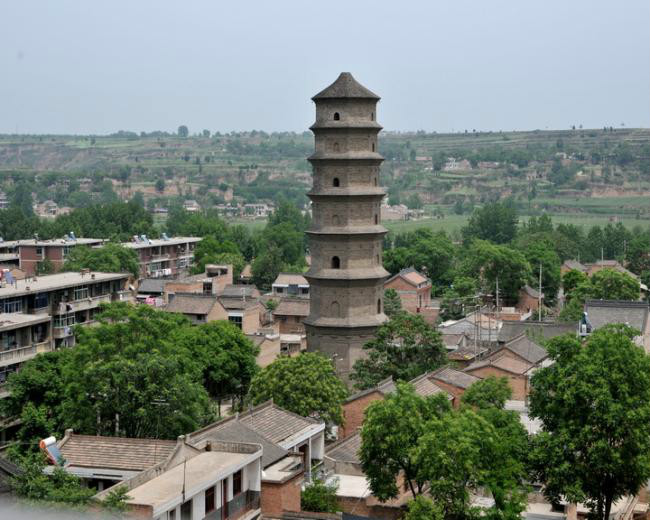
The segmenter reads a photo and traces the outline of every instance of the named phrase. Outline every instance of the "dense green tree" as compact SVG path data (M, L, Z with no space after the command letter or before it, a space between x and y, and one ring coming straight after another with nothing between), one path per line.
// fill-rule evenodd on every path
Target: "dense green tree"
M401 312L395 315L378 329L375 338L366 343L363 348L368 357L357 360L354 365L351 377L357 388L362 389L373 387L382 380L388 377L401 381L408 381L428 371L434 370L444 364L446 359L446 352L439 332L425 322L422 316Z
M495 202L488 204L481 208L475 209L469 220L467 225L462 229L462 234L465 242L468 243L475 239L488 240L497 244L503 244L511 242L515 237L517 232L518 218L516 210L512 205L504 203Z
M392 317L396 314L402 310L402 306L401 299L399 295L395 289L388 288L384 292L384 312L388 317Z
M328 483L318 479L314 479L307 484L301 492L301 511L324 513L337 513L340 509L337 498L338 482Z
M359 453L362 468L369 482L373 495L382 501L397 497L399 493L397 478L402 475L406 485L414 498L424 491L426 482L422 474L421 465L425 463L414 456L414 452L427 429L428 422L449 412L450 405L443 393L425 398L417 395L410 384L400 383L395 391L382 400L373 402L366 410L365 418L361 431L361 445Z
M574 297L569 299L560 312L558 316L559 321L563 323L576 323L582 318L584 310L584 301L579 297Z
M511 398L512 391L509 386L507 378L499 378L490 376L471 385L465 392L462 397L462 402L471 406L481 409L494 408L503 409L507 400Z
M586 274L579 270L575 269L571 269L564 274L562 278L562 284L565 296L567 299L571 299L571 294L578 286L589 283L589 279Z
M272 283L277 277L279 273L285 271L287 266L282 257L279 249L275 247L271 247L260 254L253 262L251 266L252 274L252 280L255 285L262 290L270 290Z
M541 265L542 285L542 291L546 305L554 304L561 282L561 262L559 257L549 242L544 241L531 244L523 252L531 267L531 277L528 282L534 287L538 287L539 271Z
M184 138L188 137L189 133L188 127L185 125L180 125L178 128L177 133L179 137L183 137Z
M641 275L645 271L650 271L650 234L639 229L635 231L634 236L627 245L625 257L628 269L637 275Z
M452 286L443 293L443 297L441 303L440 317L444 320L454 320L459 319L465 316L467 310L473 309L477 292L476 281L468 277L460 276L455 278Z
M303 353L295 357L280 357L259 372L252 380L250 390L250 399L254 405L271 399L279 406L300 415L316 417L323 420L329 424L343 424L342 403L347 395L347 390L345 386L337 376L332 361L319 353Z
M561 497L572 502L583 502L589 507L594 518L601 520L609 518L612 503L627 494L635 495L650 476L650 438L647 427L650 417L650 358L631 339L639 332L623 325L610 325L596 331L583 343L574 336L567 335L552 339L547 346L550 357L554 363L535 372L531 381L530 408L531 416L541 419L544 428L535 436L532 457L535 478L544 483L544 492L550 500L557 501Z
M442 509L429 498L423 495L419 495L407 503L407 511L404 516L404 520L444 520Z
M164 178L161 177L156 180L155 185L155 191L161 194L164 193L165 189L165 182Z
M531 278L532 274L530 266L523 254L518 251L503 245L497 245L481 240L475 240L466 250L464 259L461 265L461 271L467 276L481 280L483 289L493 294L496 290L496 281L499 280L499 290L505 302L513 302L517 300L519 289L525 285Z
M138 278L140 274L139 259L137 252L134 250L115 243L109 243L99 248L93 248L82 246L75 247L70 250L65 261L64 266L64 271L79 271L84 268L100 272L127 272L132 274L134 278Z
M28 217L34 214L32 205L33 201L31 185L25 180L17 182L10 197L10 205L20 210L24 216Z
M591 290L589 296L595 299L624 300L639 300L640 286L639 281L625 273L620 272L614 269L607 268L599 270L590 278Z

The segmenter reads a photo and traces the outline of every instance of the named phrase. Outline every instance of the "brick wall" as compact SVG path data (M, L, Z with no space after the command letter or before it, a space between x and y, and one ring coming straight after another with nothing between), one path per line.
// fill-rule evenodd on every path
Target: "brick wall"
M516 375L493 366L486 366L471 371L472 375L482 378L485 378L490 376L501 377L506 377L512 390L512 399L521 401L525 400L527 393L527 377L524 375Z
M400 277L397 277L383 285L385 289L392 289L396 290L400 297L403 309L411 313L416 313L419 307L428 307L431 303L430 295L431 287L429 284L421 288L417 288Z
M342 439L354 434L362 425L366 408L373 402L378 400L383 399L383 395L378 391L374 391L343 404L344 425L339 428L339 438Z
M262 481L261 488L261 508L263 515L278 515L285 511L297 512L301 510L300 498L301 494L301 485L303 477L303 473L299 473L287 481L282 483L278 483Z

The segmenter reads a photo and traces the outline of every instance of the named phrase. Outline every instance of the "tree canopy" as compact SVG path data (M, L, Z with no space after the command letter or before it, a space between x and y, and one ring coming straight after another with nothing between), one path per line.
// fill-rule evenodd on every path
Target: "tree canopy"
M603 520L609 517L612 503L626 494L636 494L641 486L650 478L650 438L647 427L650 420L650 358L631 339L639 332L622 325L610 325L595 331L583 342L573 336L567 335L552 339L548 344L549 355L554 363L535 372L531 380L530 415L541 420L544 428L535 436L532 454L532 465L535 477L545 483L544 494L554 502L562 496L571 501L586 503L596 519Z
M278 358L262 370L253 378L250 388L250 399L253 404L258 404L271 399L279 406L302 416L319 418L326 422L339 425L343 423L342 402L347 396L347 389L341 380L337 377L332 362L326 357L319 353L303 353L294 357L283 356Z
M475 239L488 240L496 244L505 244L511 242L515 237L517 233L518 219L517 212L513 205L505 203L495 202L474 210L466 226L462 230L463 239L468 243Z
M114 243L108 243L99 248L93 248L82 246L75 247L70 250L65 261L64 266L64 271L79 271L85 267L93 271L106 272L127 272L133 275L134 278L138 278L140 273L139 259L136 251Z

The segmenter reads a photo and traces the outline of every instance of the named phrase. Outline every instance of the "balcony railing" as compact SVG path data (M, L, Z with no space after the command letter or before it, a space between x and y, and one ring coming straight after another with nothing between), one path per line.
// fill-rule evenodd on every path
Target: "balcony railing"
M226 509L228 514L225 518L227 520L236 520L240 518L250 511L253 511L260 508L260 492L258 491L247 490L235 496L232 500L227 503ZM204 518L206 520L223 520L223 508L219 508L207 514Z
M0 352L0 364L9 363L13 364L30 358L36 355L37 351L36 345L29 345L27 346L21 347L10 350Z

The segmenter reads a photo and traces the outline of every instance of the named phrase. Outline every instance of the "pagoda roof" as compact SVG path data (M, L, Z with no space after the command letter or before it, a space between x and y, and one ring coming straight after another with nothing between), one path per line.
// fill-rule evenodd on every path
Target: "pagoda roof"
M311 98L315 101L322 99L357 98L378 100L381 98L356 81L350 72L342 72L336 80L336 81Z

